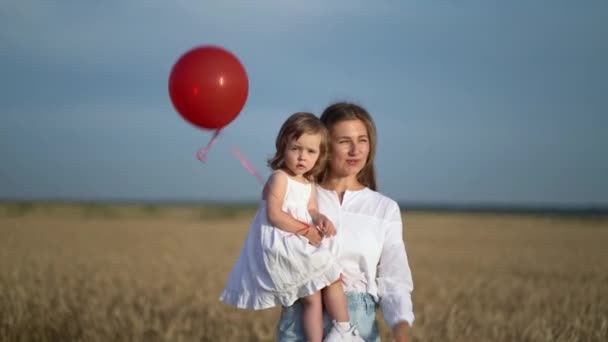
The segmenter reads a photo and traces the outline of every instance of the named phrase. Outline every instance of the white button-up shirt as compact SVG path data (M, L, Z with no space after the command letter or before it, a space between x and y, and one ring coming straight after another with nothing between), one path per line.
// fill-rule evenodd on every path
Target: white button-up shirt
M317 186L318 207L320 212L328 217L334 224L338 232L339 246L338 262L344 267L343 273L346 292L369 293L379 304L386 322L390 327L399 322L406 321L411 325L414 319L411 295L413 283L403 238L401 213L398 204L393 200L368 188L356 191L346 191L341 204L337 193Z

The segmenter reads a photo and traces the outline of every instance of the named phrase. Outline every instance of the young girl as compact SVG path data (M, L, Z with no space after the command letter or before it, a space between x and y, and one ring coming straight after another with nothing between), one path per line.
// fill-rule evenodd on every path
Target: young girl
M335 261L338 246L335 228L331 222L317 210L314 178L323 170L327 152L327 130L317 117L310 113L299 112L290 116L281 128L276 140L276 154L267 162L274 171L265 185L259 209L251 225L243 247L229 277L226 287L220 297L222 301L240 308L259 310L281 305L286 307L301 299L302 305L302 324L308 341L316 342L323 340L323 323L322 316L323 304L334 322L334 326L324 341L362 341L355 327L350 324L347 303L340 278L341 268ZM313 229L317 229L329 238L320 240L318 233L314 234Z

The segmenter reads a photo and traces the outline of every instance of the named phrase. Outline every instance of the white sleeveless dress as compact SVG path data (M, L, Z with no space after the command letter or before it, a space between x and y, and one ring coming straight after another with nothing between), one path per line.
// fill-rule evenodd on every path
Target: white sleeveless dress
M319 248L312 245L303 236L287 232L274 227L268 221L266 211L266 201L262 200L240 253L230 274L225 288L220 297L221 301L239 308L259 310L281 305L290 306L299 298L312 294L334 282L339 278L342 269L336 262L339 234L330 238L324 238ZM312 221L307 209L314 184L303 184L288 177L287 188L282 209L296 219L308 223Z

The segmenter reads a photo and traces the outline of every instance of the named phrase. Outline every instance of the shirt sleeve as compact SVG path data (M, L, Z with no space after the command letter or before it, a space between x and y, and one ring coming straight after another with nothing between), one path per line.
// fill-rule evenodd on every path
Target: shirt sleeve
M377 281L379 294L380 306L385 320L388 326L392 327L397 323L405 321L411 326L414 320L413 306L411 296L413 289L413 282L403 238L403 228L400 209L397 203L393 202L388 212L385 230L385 236L380 260L378 266Z

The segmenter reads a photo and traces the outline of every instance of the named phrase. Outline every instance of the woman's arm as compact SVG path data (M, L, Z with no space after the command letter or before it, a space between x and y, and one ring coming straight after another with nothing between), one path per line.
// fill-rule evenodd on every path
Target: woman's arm
M294 218L290 215L282 210L282 206L284 201L287 187L287 175L282 172L274 172L270 177L265 186L263 196L266 201L267 213L268 221L275 227L284 231L303 235L308 238L312 245L316 245L320 243L320 234L315 233L316 229L310 229L309 225Z
M410 327L414 320L411 292L413 291L413 283L403 238L403 228L400 210L396 202L392 202L387 212L384 241L378 268L377 279L380 301L380 306L387 324L392 328L393 334L395 341L408 341L408 336L410 331Z

